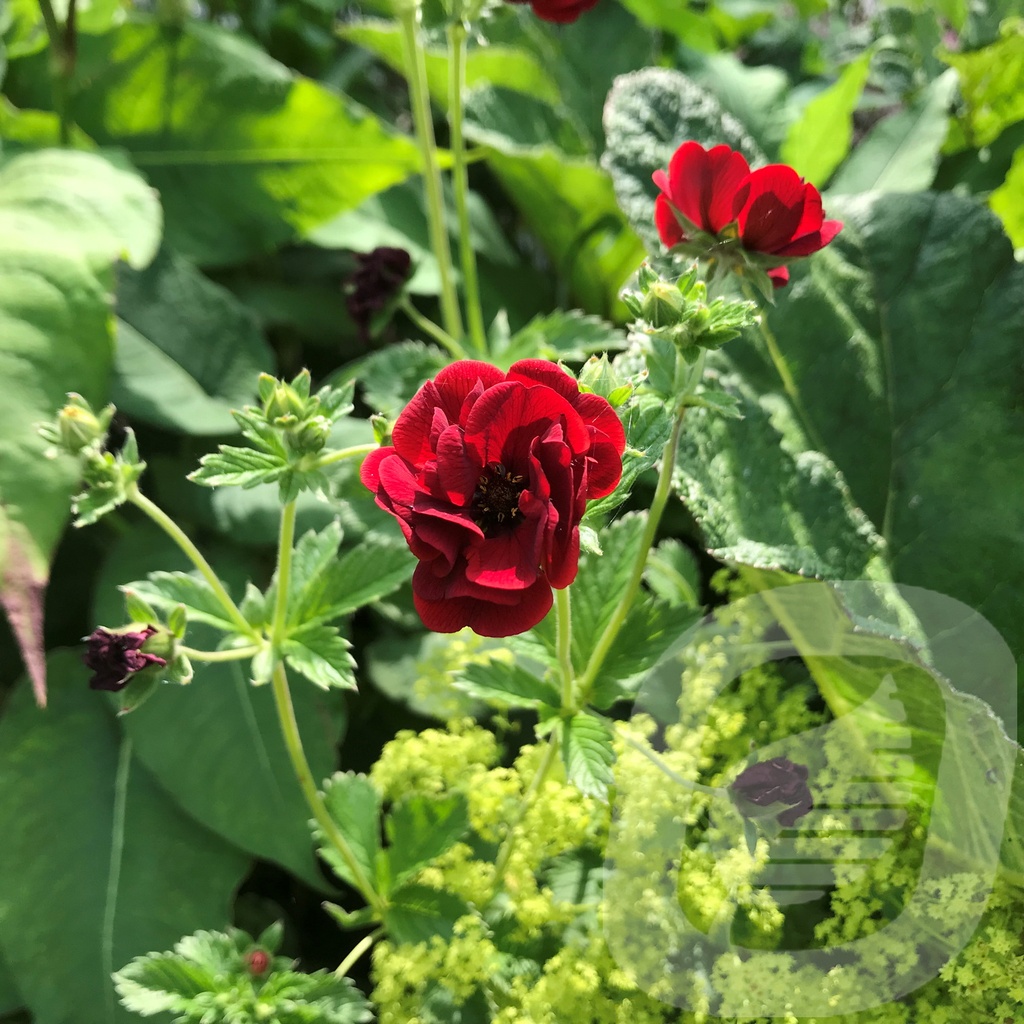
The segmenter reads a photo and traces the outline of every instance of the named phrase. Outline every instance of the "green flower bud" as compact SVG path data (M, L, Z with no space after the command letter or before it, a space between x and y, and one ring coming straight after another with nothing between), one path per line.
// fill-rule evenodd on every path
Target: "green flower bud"
M106 437L115 409L111 404L97 414L93 412L91 405L80 395L71 392L68 396L69 402L58 412L56 436L57 443L63 450L71 454L77 454L87 448L101 448Z
M662 281L655 281L650 285L642 305L642 317L653 329L662 329L676 326L683 321L686 309L686 300L677 287Z
M307 400L300 396L291 385L283 382L277 382L264 403L264 414L268 422L287 427L291 422L300 421L305 418L307 411Z

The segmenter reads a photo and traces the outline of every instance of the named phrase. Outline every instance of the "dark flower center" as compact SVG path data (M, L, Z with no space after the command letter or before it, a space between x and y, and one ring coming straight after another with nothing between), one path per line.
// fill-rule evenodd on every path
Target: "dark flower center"
M512 529L521 518L518 505L519 497L525 486L523 476L517 475L500 463L493 463L486 467L480 478L473 500L476 521L486 534L491 536Z

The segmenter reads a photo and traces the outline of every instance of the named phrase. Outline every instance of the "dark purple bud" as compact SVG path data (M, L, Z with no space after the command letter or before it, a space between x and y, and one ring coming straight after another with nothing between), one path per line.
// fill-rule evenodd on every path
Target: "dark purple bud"
M782 756L748 766L732 783L730 790L739 809L747 817L760 817L750 805L768 808L782 804L781 811L773 815L781 826L790 827L813 808L813 798L807 783L808 769L805 765L795 764Z
M250 973L254 976L261 976L266 973L271 963L271 959L268 953L262 950L255 950L250 952L246 956L246 965Z
M87 647L83 658L85 665L94 672L89 684L92 690L119 691L125 687L133 675L153 665L166 666L167 660L157 655L143 651L142 647L157 631L153 626L147 626L143 629L118 632L97 628L86 640Z
M410 274L412 264L410 254L403 249L390 247L379 247L368 253L355 254L358 266L348 279L347 309L364 339L369 336L373 318L384 309L398 293Z

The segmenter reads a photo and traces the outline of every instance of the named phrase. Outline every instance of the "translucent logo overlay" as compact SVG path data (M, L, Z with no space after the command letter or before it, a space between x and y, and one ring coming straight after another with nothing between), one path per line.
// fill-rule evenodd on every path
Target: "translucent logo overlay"
M862 1011L899 999L930 980L967 945L982 915L998 868L1016 755L1016 664L997 630L976 612L953 599L923 589L867 582L799 583L732 602L684 633L643 680L616 770L615 814L608 851L604 914L607 942L620 967L651 996L680 1008L725 1017L831 1016ZM815 806L787 828L765 807L756 821L741 814L728 786L750 764L777 757L804 767ZM821 724L779 739L780 711L736 724L735 695L742 679L777 678L806 682L806 706ZM748 753L736 746L759 733L772 740Z

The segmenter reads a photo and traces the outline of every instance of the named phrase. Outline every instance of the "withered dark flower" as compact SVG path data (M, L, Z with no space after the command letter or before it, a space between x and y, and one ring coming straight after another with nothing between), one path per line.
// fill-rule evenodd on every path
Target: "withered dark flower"
M146 626L143 630L112 631L99 627L86 639L87 647L83 659L86 666L94 672L89 684L91 689L116 692L122 690L135 674L154 665L166 667L166 659L156 654L141 650L143 645L158 632L153 626Z
M784 757L777 757L752 765L740 773L729 788L741 813L750 818L774 817L782 827L791 827L814 807L813 798L807 783L808 767L794 763ZM782 805L780 812L759 813L754 808L771 808L775 805Z
M364 340L370 336L373 318L386 308L399 291L410 275L412 263L409 253L403 249L383 246L366 253L355 254L358 266L348 279L347 309Z

